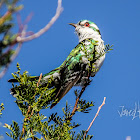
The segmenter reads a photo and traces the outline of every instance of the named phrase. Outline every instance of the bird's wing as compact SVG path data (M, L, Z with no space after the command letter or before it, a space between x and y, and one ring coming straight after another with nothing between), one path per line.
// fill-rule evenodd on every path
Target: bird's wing
M56 98L55 96L56 101L53 102L50 108L51 109L64 97L67 93L75 84L80 78L80 75L78 75L73 81L69 82L68 81L64 87L63 86L61 87L60 88L58 92L57 93Z
M82 63L81 61L83 56L87 55L85 54L87 53L81 53L81 50L82 52L84 46L83 43L84 42L80 42L70 53L66 59L59 68L60 68L60 75L61 85L57 93L56 92L56 97L55 97L57 100L57 102L54 102L51 106L51 108L55 106L66 94L78 81L82 77L83 71L82 66L81 68Z
M95 52L95 46L98 44L96 44L97 42L92 39L86 39L84 40L77 45L70 53L66 59L62 64L60 67L61 68L67 67L69 70L74 68L74 66L78 63L82 61L82 60L83 55L84 57L88 57L91 62L94 58ZM86 40L89 44L85 45ZM86 51L88 50L89 52Z

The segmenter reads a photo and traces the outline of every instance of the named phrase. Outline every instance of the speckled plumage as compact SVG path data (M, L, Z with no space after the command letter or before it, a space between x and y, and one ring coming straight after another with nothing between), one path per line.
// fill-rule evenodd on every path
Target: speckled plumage
M55 99L51 100L56 100L57 98L57 102L53 103L52 102L51 108L57 104L73 86L82 86L87 82L89 81L89 77L93 77L99 70L102 65L105 58L104 50L105 46L104 47L104 42L101 38L101 35L99 29L96 24L90 21L86 20L82 20L75 24L71 23L69 24L75 27L75 31L77 34L79 38L79 43L70 53L66 59L59 67L44 75L43 76L42 80L40 82L40 86L46 86L50 77L53 81L48 85L50 89L54 88L57 90L54 90L55 94Z
M54 80L54 84L56 88L56 100L57 98L59 102L65 94L74 86L82 86L88 81L89 72L91 77L95 76L95 75L98 71L102 65L105 57L105 55L101 55L104 53L104 43L101 37L99 29L93 22L86 20L82 20L75 24L70 24L73 25L75 28L75 30L79 38L79 43L70 53L64 62L56 69L52 71L46 75L44 75L44 79L47 81L48 78L52 76ZM88 27L84 26L87 22L90 26ZM51 107L52 107L58 103L54 103ZM95 59L98 58L97 60ZM91 70L91 74L90 72Z

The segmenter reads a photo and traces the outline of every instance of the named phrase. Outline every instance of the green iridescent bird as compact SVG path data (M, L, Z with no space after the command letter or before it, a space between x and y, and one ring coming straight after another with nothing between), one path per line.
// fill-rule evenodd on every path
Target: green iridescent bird
M75 27L75 30L79 38L79 43L70 53L66 59L59 67L44 75L43 76L41 83L40 81L40 86L46 86L48 82L49 78L51 78L52 76L53 81L49 86L50 89L55 87L56 88L55 93L55 99L57 99L57 102L52 103L51 108L55 106L68 92L73 86L83 86L86 84L85 83L89 82L89 77L94 77L95 75L99 70L102 65L105 58L105 54L104 51L105 49L104 42L101 37L101 35L99 29L95 23L88 20L82 20L77 23L78 24L71 23L69 24ZM10 82L14 82L14 80L9 80Z

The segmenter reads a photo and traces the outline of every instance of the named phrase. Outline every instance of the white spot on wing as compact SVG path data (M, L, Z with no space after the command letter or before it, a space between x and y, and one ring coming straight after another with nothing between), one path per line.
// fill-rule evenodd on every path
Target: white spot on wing
M59 77L59 73L55 72L54 74L45 76L43 79L46 80L50 78L52 75L54 79L58 77Z
M56 72L53 74L53 78L55 78L59 77L59 73Z
M82 51L80 51L81 56L82 55L84 55L86 54Z
M83 56L82 59L83 63L88 64L89 62L87 58Z

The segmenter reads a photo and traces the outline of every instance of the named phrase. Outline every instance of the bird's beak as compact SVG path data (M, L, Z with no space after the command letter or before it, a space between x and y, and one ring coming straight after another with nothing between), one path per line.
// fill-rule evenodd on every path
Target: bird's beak
M76 28L77 26L77 24L73 23L69 23L69 25L71 25Z

